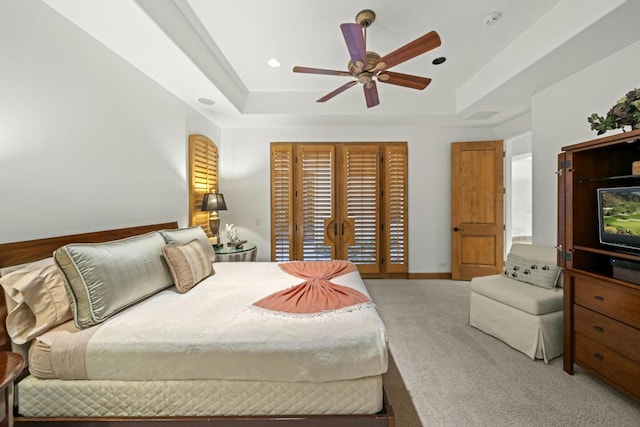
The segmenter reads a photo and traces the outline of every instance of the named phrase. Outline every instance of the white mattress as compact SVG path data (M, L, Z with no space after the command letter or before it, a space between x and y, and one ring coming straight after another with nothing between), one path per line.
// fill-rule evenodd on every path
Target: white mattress
M216 273L185 294L180 294L170 287L108 320L90 333L86 330L81 334L89 338L84 342L66 332L55 332L55 336L43 336L39 340L49 346L43 355L50 357L51 369L57 378L67 379L118 380L199 380L203 379L302 382L326 382L380 375L387 370L387 340L385 328L373 304L360 305L356 307L317 315L284 315L253 308L251 304L274 292L291 287L304 281L282 271L275 263L252 262L248 263L215 263ZM357 271L331 279L334 283L354 288L368 296L364 283ZM31 357L31 367L42 363L41 353L37 358ZM81 352L72 357L66 352L74 349Z
M53 379L43 380L29 376L20 382L16 388L16 399L19 414L28 417L82 417L137 416L143 417L156 416L215 416L266 415L374 414L382 410L382 377L378 376L350 380L319 383L304 382L299 383L247 381L203 380L177 381L115 381L83 380L69 381Z

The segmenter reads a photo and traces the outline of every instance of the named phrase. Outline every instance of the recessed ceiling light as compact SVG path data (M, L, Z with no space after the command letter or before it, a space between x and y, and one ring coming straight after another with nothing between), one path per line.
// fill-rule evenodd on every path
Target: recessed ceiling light
M267 61L269 62L267 62L270 67L275 68L279 67L281 65L279 61L275 58L272 58Z
M444 57L438 57L434 59L433 58L432 64L435 65L439 65L445 62L446 60L446 58Z
M484 17L484 21L486 25L494 25L497 21L501 19L503 13L499 12L493 12Z
M204 105L214 105L215 103L214 101L208 98L199 98L198 101L199 102Z

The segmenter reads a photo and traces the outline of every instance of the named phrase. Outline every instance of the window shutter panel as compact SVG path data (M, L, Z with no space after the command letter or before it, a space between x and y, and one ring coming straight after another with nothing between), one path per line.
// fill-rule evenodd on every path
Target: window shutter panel
M388 143L384 145L385 152L384 156L385 174L385 199L384 208L385 216L384 220L385 228L385 238L387 242L385 246L385 271L389 273L406 273L408 269L408 199L407 178L408 174L407 145L403 143Z
M213 237L209 227L209 212L200 211L204 194L212 192L218 192L218 148L210 139L202 135L189 135L189 172L190 176L189 187L189 226L195 226L196 225L201 226L208 236Z
M346 144L342 151L343 165L342 169L343 212L343 220L346 228L345 237L345 246L346 259L357 264L361 273L380 273L380 266L380 151L378 145L354 144Z
M297 163L296 167L297 185L297 206L298 242L302 242L296 250L297 259L311 261L330 260L336 258L335 244L325 237L325 226L329 226L334 217L335 205L333 174L335 167L335 146L326 144L299 144L297 148Z
M408 271L408 237L407 144L398 143L271 143L272 261L345 259L354 262L366 277L384 277L387 273L405 275Z
M292 144L277 144L273 143L271 149L271 260L279 262L294 260L293 245L294 226L293 191L294 154Z

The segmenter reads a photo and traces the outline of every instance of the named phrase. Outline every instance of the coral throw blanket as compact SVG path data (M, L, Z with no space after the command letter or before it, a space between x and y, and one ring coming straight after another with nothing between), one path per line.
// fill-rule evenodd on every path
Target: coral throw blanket
M301 314L307 314L338 310L345 307L371 302L369 298L360 292L352 288L331 283L330 279L358 270L352 262L335 260L333 261L303 261L283 263L277 265L287 273L306 280L300 284L285 290L274 293L254 303L254 306L273 311Z

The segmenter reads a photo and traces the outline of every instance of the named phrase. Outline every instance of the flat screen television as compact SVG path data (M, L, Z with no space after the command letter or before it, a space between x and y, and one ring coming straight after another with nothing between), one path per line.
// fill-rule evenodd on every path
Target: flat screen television
M613 245L618 247L622 250L629 250L635 252L640 252L640 186L633 186L631 187L603 188L597 189L599 232L599 239L602 244Z

